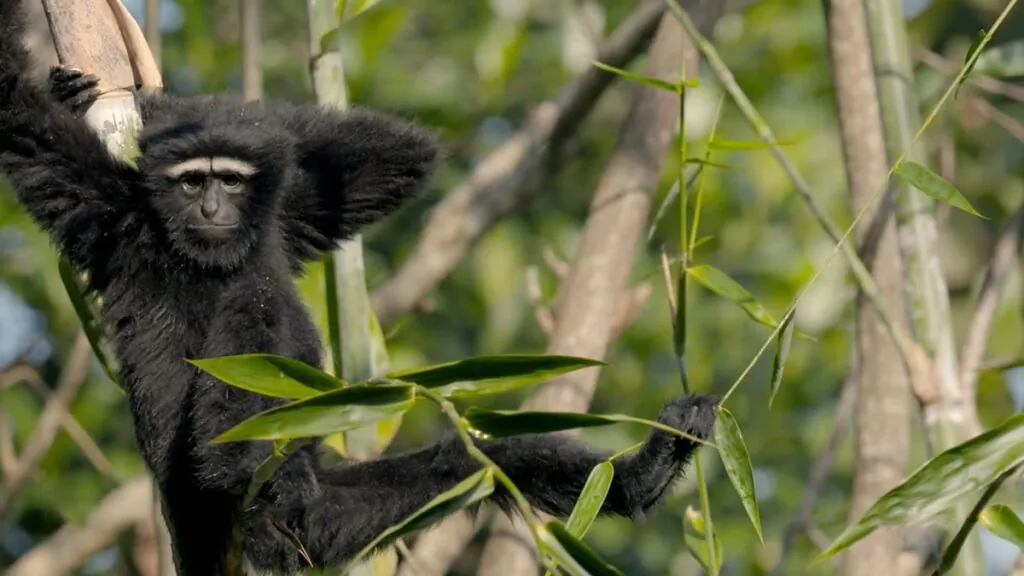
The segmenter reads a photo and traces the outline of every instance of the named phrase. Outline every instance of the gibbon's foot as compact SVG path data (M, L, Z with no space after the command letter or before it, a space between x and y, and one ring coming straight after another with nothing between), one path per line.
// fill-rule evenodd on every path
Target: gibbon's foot
M676 397L662 408L657 421L704 441L712 433L717 416L717 406L720 400L716 395L695 394ZM693 441L679 436L674 436L677 451L689 452L693 450Z
M86 74L80 69L59 65L51 68L49 78L51 95L59 102L73 112L78 113L82 111L94 102L99 94L98 88L99 78L92 74Z

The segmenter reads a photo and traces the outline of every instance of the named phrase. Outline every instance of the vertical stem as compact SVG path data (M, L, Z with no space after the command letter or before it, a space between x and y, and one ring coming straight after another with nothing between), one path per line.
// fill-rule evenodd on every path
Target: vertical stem
M239 0L241 35L242 65L242 89L243 97L247 100L258 100L262 97L263 85L263 79L261 55L261 47L260 16L261 0Z
M145 0L144 23L144 34L151 53L155 62L160 66L162 59L162 35L160 25L160 20L161 0Z

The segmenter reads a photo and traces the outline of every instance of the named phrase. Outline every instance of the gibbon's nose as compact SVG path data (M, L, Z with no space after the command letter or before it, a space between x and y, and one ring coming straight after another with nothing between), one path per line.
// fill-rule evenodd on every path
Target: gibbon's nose
M211 219L219 212L220 206L219 199L214 195L210 195L202 200L200 207L202 216L207 219Z

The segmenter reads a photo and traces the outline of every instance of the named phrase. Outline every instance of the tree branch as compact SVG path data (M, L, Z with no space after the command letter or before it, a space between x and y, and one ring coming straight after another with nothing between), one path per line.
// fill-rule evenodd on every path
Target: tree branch
M0 489L0 517L2 517L17 491L31 478L54 440L66 409L85 378L91 353L91 345L83 332L79 331L55 392L46 402L37 424L24 449L17 459L17 464L5 478L5 483Z
M146 476L140 476L125 483L107 495L89 515L81 526L67 524L46 540L23 555L6 572L6 576L62 576L71 573L93 555L110 545L120 533L145 520L151 521L153 492L151 480Z
M475 167L462 184L449 194L434 208L416 247L396 273L373 291L370 301L384 330L429 295L494 223L512 210L527 197L568 139L576 130L614 78L612 74L593 67L574 81L556 98L539 105L530 112L526 125ZM638 55L653 32L664 9L663 0L644 0L633 14L627 18L599 48L597 59L612 66L624 67Z

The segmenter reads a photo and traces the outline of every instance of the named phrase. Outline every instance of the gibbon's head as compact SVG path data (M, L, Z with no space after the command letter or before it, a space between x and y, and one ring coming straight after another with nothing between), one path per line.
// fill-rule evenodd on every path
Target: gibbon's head
M141 152L139 167L146 180L150 204L165 230L172 249L185 257L206 267L232 269L242 264L253 249L259 245L275 227L282 191L289 176L294 146L284 131L255 109L240 106L218 118L216 103L212 103L203 117L187 118L171 124L146 126L139 140Z

